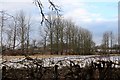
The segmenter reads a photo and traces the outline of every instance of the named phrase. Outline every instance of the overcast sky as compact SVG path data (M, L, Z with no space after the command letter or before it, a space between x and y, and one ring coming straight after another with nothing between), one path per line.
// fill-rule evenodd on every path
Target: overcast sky
M100 44L102 39L102 33L106 31L112 31L116 34L117 34L118 26L118 0L52 0L53 2L61 7L61 14L65 17L63 18L68 18L73 20L76 24L84 28L88 29L93 33L93 37L94 41L98 44ZM38 9L33 2L35 0L0 0L0 10L4 10L9 13L11 14L15 14L18 11L23 10L26 14L31 15L34 21L36 22L40 22L41 17ZM42 0L46 14L47 12L46 6L47 8L48 6L47 0ZM33 35L37 37L39 35L34 34ZM36 29L37 31L37 26Z

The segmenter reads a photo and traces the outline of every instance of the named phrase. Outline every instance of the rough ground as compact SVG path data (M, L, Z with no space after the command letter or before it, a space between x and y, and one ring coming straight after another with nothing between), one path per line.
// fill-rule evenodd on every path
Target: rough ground
M62 57L73 56L77 56L75 55L32 55L34 56L30 56L28 57L35 58L49 58ZM25 58L25 56L3 56L3 60L7 60L16 59L17 58L18 59Z

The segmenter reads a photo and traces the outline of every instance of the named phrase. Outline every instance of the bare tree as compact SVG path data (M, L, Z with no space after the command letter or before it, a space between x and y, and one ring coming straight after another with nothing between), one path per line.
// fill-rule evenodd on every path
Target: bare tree
M26 39L27 39L26 44L26 53L30 52L29 51L30 41L30 34L31 30L30 32L31 24L32 24L31 21L31 17L29 17L26 23L28 24L26 26L27 28L26 36L27 34Z
M21 45L21 50L23 54L25 49L25 47L28 51L29 41L30 27L31 23L30 25L30 17L28 20L27 17L26 18L25 13L22 11L21 10L17 17L18 23L17 27L18 25L17 31L18 37L20 41ZM26 43L26 47L25 45Z
M49 14L47 19L49 20L49 22L47 21L45 23L46 28L48 31L49 38L50 42L50 53L53 54L53 43L54 33L53 35L54 31L55 19L55 18L56 17L51 14Z
M5 16L5 11L0 11L1 14L0 19L0 28L1 32L0 30L0 35L1 39L0 37L1 42L0 43L1 47L1 51L0 51L2 55L3 51L3 45L4 47L3 40L3 34L5 23L5 22L7 19Z
M112 31L110 31L110 42L111 54L112 52L112 51L114 43L114 35Z
M104 52L108 52L109 44L109 32L105 32L104 34L103 32L103 38L102 42L103 50Z
M64 33L65 29L65 24L64 19L60 19L60 27L59 28L60 32L60 36L59 34L60 38L59 36L60 40L60 48L59 46L60 50L60 54L62 55L64 51L65 46L64 37L65 31Z
M11 20L8 21L7 28L6 32L8 37L7 39L8 39L9 44L12 44L8 46L10 47L9 48L14 50L16 46L16 42L17 40L16 39L17 35L16 31L17 33L17 21L16 17L13 16L7 13L6 14L11 17L11 19L9 18ZM11 41L10 42L10 40L11 40Z
M35 5L39 8L42 20L41 18L41 24L45 21L49 22L49 21L45 16L45 14L43 8L44 5L42 4L41 0L34 0ZM60 7L54 4L51 0L47 0L49 4L49 7L48 8L54 12L59 16L60 14Z
M1 23L0 21L1 25L0 24L1 28L1 32L0 30L1 34L0 36L1 38L1 55L3 52L2 53L3 49L3 42L2 44L3 40L2 42L3 38L3 32L4 20L4 11L1 11Z
M92 34L87 30L85 30L84 33L84 53L86 54L90 54L93 41L92 40Z
M86 29L82 28L80 28L77 26L70 20L66 20L62 19L62 16L58 16L60 17L53 15L55 14L49 14L47 19L50 21L48 23L46 20L45 24L44 33L46 33L42 36L44 36L43 38L46 46L46 40L48 44L47 44L50 50L51 54L53 54L53 52L57 54L61 53L62 55L65 50L66 53L73 54L91 54L91 51L93 51L94 43L92 39L92 35L91 32ZM46 39L47 38L49 39Z
M93 46L92 34L90 33L91 32L83 28L80 28L73 23L74 22L69 21L68 20L66 24L65 27L66 25L65 34L65 42L67 45L67 49L68 51L66 52L70 53L85 54L90 54L92 46Z
M7 45L6 43L7 48L11 49L12 45L12 40L13 42L12 38L13 40L12 36L13 38L12 34L13 36L13 29L8 29L10 30L6 30L7 38Z
M112 31L107 31L105 32L104 31L103 37L103 39L102 43L103 41L102 45L103 49L104 52L108 52L109 51L110 53L110 49L112 53L112 50L114 43L115 40L114 35Z

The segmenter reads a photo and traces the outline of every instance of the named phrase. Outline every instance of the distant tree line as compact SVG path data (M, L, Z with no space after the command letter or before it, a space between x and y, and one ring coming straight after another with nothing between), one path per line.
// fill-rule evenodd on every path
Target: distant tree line
M35 48L37 48L38 52L37 50L36 53L41 52L44 54L46 53L55 54L83 54L81 55L96 53L94 52L96 49L95 44L93 41L92 37L92 33L88 30L77 25L71 20L69 19L65 19L63 16L54 14L55 13L49 13L46 18L48 20L45 20L40 28L39 33L39 37L37 40L33 37L31 37L33 32L32 32L31 28L35 26L32 26L32 22L31 18L26 15L25 15L24 11L21 11L15 15L11 15L3 11L1 11L0 19L0 23L1 31L0 29L1 35L0 34L1 40L2 52L5 49L16 50L16 49L21 51L21 54L24 53L26 54L30 52L30 50L33 54ZM105 53L113 50L114 47L115 49L115 44L117 47L117 44L115 42L115 37L112 31L105 31L107 32L103 33L103 37L102 44L98 47ZM119 49L119 46L118 47Z
M99 49L101 49L103 53L119 53L120 46L118 45L117 36L115 36L115 34L111 31L105 31L103 34L102 42L100 46L99 45Z
M31 25L30 21L30 17L26 17L25 13L22 11L21 11L17 14L14 16L9 14L4 11L1 11L1 15L2 13L1 18L0 16L2 26L1 27L1 45L3 49L1 50L4 50L4 48L9 49L15 50L16 48L20 48L23 53L24 53L25 49L27 49L29 46L30 27Z
M92 35L90 31L81 27L78 26L73 22L71 20L65 19L61 16L58 16L50 13L47 18L48 20L49 21L45 21L41 29L42 29L40 32L40 37L42 37L42 40L40 40L43 44L44 51L47 51L47 48L51 54L61 54L65 53L74 54L91 54L92 51L95 44L92 39ZM17 48L17 49L19 48L22 52L23 53L27 53L27 52L31 45L34 47L36 43L39 43L33 39L35 38L31 39L34 40L30 43L30 36L31 30L30 32L31 25L31 21L30 17L27 17L23 11L21 11L17 14L15 16L8 14L7 13L3 11L0 19L4 21L2 21L3 26L1 26L1 32L3 33L1 36L2 40L4 40L2 44L3 45L7 48L13 50ZM39 47L41 46L36 46ZM33 25L32 27L34 27Z
M62 16L58 16L51 14L49 14L47 18L49 20L44 23L44 29L41 31L45 33L46 34L42 35L43 41L44 44L43 45L45 50L48 45L49 47L51 55L52 54L54 53L59 54L67 53L72 54L91 54L91 52L92 52L95 45L95 44L92 39L92 35L90 31L81 27L80 27L76 25L75 24L75 23L68 19L64 19Z

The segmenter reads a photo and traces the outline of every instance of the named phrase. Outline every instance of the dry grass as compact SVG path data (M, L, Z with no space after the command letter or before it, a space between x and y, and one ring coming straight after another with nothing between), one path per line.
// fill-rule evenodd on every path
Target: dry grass
M52 58L57 57L70 56L76 56L74 55L33 55L28 57L35 58ZM3 56L3 60L7 60L16 59L17 58L18 59L25 58L25 56Z
M41 55L37 54L35 55L30 56L28 57L35 58L50 58L61 57L65 57L70 56L68 57L72 56L72 57L77 55ZM2 56L3 60L7 60L16 59L17 58L18 59L25 58L25 56ZM120 56L120 54L112 54L109 56ZM85 55L80 55L83 56Z

